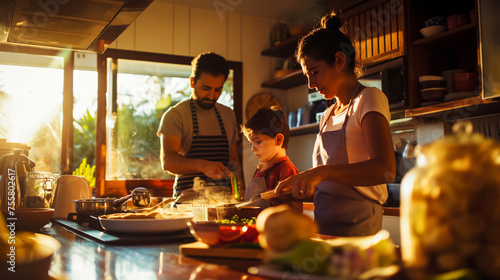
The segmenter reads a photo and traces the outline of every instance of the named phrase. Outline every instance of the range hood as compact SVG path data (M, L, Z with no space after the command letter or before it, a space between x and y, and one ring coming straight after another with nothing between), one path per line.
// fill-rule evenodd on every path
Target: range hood
M77 50L87 50L102 53L154 0L0 0L0 43L29 45L34 46L60 48L71 48Z

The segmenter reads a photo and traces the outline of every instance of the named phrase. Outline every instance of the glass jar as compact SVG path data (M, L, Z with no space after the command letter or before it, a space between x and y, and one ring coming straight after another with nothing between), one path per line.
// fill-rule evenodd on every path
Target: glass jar
M416 166L405 175L401 184L401 247L403 263L408 276L413 279L422 279L442 273L463 269L478 275L484 279L500 279L500 143L472 132L472 125L468 123L457 123L453 128L454 134L425 146L420 146L416 148L417 157Z

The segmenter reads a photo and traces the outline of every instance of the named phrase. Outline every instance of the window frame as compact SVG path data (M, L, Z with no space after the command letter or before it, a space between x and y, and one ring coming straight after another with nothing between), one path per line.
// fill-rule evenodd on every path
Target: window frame
M139 180L105 180L106 162L106 126L108 79L108 70L107 59L125 59L190 65L194 57L114 49L108 49L102 54L97 54L97 72L98 78L96 123L95 172L96 183L94 193L94 197L112 197L128 195L135 187L146 187L151 191L153 196L162 196L167 197L172 196L174 180L153 179ZM63 102L63 116L61 150L61 174L72 174L73 164L73 88L75 61L74 57L75 51L66 52L56 49L4 44L0 44L0 51L59 57L63 57L64 61ZM242 63L228 60L228 65L233 71L233 87L234 109L238 123L242 123L242 98L243 94L242 71ZM241 164L242 158L241 136L238 145ZM116 85L110 88L116 93L117 89Z
M117 86L115 81L108 81L109 77L116 80L117 73L108 73L108 58L114 61L121 59L135 60L175 64L190 65L194 57L124 50L109 48L102 54L98 54L97 59L98 84L96 126L96 169L95 173L96 183L94 195L98 197L122 196L127 194L136 187L143 187L147 188L151 191L153 196L160 196L167 197L172 196L174 180L161 179L129 180L106 180L106 151L107 145L106 120L108 104L107 103L108 87L112 91L109 95L116 98L117 94ZM228 65L233 71L233 89L234 109L238 123L242 123L242 62L228 61ZM241 137L238 148L241 156Z

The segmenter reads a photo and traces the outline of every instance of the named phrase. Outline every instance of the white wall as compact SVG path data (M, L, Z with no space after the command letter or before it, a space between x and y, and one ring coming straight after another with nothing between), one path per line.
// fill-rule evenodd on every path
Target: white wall
M288 91L278 90L272 90L260 87L261 83L271 78L276 66L281 64L280 60L260 55L261 51L269 47L269 33L276 21L271 19L228 13L221 14L216 11L163 3L153 2L137 19L109 48L189 56L196 56L199 52L212 51L220 54L229 60L243 62L243 109L252 95L262 92L269 92L279 99L282 104L290 106L293 111L307 102L307 86L299 87L298 94L291 95ZM258 163L252 152L249 143L244 139L243 161L245 177L247 183L252 176ZM245 117L245 112L241 114Z

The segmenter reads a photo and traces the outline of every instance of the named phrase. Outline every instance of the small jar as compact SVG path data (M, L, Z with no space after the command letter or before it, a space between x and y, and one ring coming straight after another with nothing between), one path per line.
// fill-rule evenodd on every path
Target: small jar
M416 166L405 175L401 184L401 244L402 258L406 273L411 279L424 279L431 276L464 268L484 279L500 279L500 144L477 133L472 133L472 125L468 123L457 123L453 128L454 134L425 146L418 146L416 150L417 156Z

